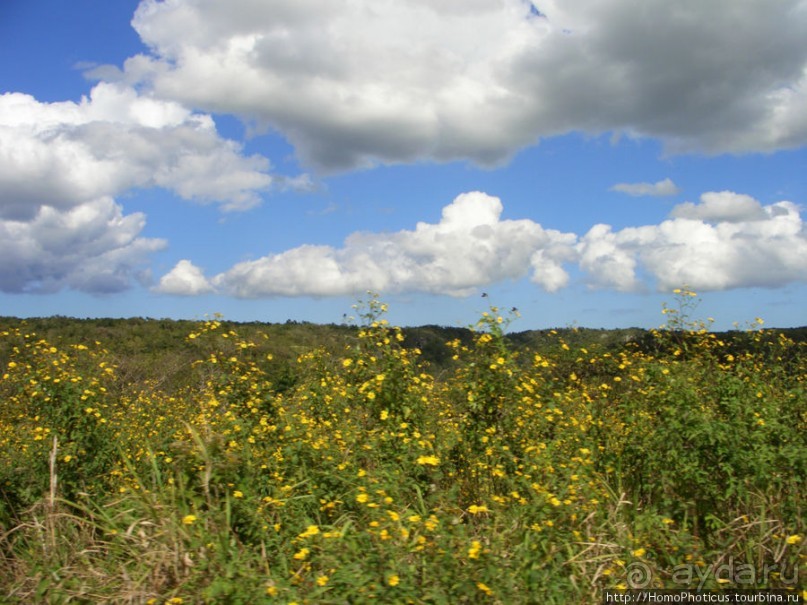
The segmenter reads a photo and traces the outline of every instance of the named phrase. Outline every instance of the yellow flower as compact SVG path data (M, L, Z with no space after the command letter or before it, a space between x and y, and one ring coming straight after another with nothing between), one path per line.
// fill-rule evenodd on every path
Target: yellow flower
M636 557L643 557L646 553L646 549L644 548L639 548L637 549L632 551L632 554Z
M490 588L485 584L481 582L477 582L476 586L480 591L484 592L487 596L491 596L494 594L492 589Z
M328 582L330 578L326 575L322 575L318 577L317 577L316 581L317 585L321 586L325 586Z
M468 551L468 557L472 559L478 559L480 553L482 549L481 543L477 540L473 540Z
M489 512L489 509L484 505L469 505L468 512L473 515Z
M366 503L369 499L369 498L368 494L364 493L359 493L356 497L356 501L360 503Z
M421 465L428 465L435 466L439 465L440 461L438 457L432 455L428 456L421 456L417 458L417 463Z
M239 498L243 498L243 493L239 490L235 490L233 493L233 497L239 499Z
M392 574L387 578L387 582L389 586L396 586L400 583L400 579L398 575L394 574Z
M310 552L311 551L307 548L303 548L293 555L293 558L297 560L305 560Z
M197 521L198 517L192 514L187 514L189 515L184 516L182 520L182 523L186 525L191 525L196 521Z
M803 538L799 535L791 535L786 538L786 543L790 545L795 545L801 542Z
M320 533L320 528L316 525L309 525L306 530L298 535L299 538L305 538L310 537L316 535Z
M342 363L343 367L347 368L347 367L351 366L353 362L352 359L344 359Z
M276 586L272 585L266 588L266 594L273 597L277 595L278 594L278 590Z

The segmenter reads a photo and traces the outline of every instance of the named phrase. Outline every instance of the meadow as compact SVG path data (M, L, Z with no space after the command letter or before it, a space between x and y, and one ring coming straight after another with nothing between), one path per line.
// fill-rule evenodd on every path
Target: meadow
M807 475L807 409L805 344L756 322L730 340L710 331L708 322L694 320L696 296L683 289L664 310L664 327L615 346L577 343L554 331L540 351L514 347L506 335L516 315L492 306L465 337L449 340L444 364L429 363L417 346L404 346L405 332L385 321L386 306L373 295L357 305L357 323L338 346L306 341L268 354L269 336L251 328L248 337L218 318L181 324L185 337L159 344L164 353L148 372L112 353L97 332L49 340L23 321L0 327L0 592L7 603L517 603L598 603L605 588L780 588L804 596L807 523L804 480Z

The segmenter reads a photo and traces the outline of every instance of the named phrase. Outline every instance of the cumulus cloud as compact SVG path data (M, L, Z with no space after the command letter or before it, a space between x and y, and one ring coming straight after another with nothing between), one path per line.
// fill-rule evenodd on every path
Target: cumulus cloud
M154 290L161 293L185 296L190 296L204 294L213 292L213 287L204 276L202 270L198 267L194 265L188 260L183 259L179 261L175 267L167 274L162 277Z
M677 205L671 212L670 217L677 218L700 220L707 222L743 222L769 219L769 214L758 201L750 196L727 191L721 192L707 192L700 197L701 203L697 204L689 202Z
M576 262L586 274L589 285L593 287L611 288L621 291L635 291L642 288L642 284L637 278L635 273L637 262L635 251L624 243L622 235L625 231L614 233L609 225L599 224L591 228L575 247L577 254Z
M0 257L4 259L0 266L0 291L12 293L32 292L37 293L54 292L64 288L99 294L121 291L129 287L136 281L143 281L148 275L145 266L149 254L165 247L164 240L139 237L146 219L140 212L124 216L121 207L108 197L102 197L68 209L40 206L32 220L0 219Z
M353 233L340 248L318 245L306 245L239 264L207 280L189 261L182 261L160 281L159 291L177 294L199 294L214 288L220 293L245 298L284 296L320 296L351 295L370 289L383 292L415 291L466 297L481 287L506 280L529 279L544 290L554 292L570 284L569 266L577 267L590 287L622 291L667 290L686 285L702 291L750 287L776 287L792 282L807 282L807 233L797 205L784 200L767 206L745 195L725 191L704 193L699 204L682 204L674 208L669 219L660 224L626 228L616 231L606 224L594 225L584 236L547 229L529 219L502 219L503 205L499 199L481 192L464 193L444 208L439 223L418 223L414 229L390 233Z
M185 199L218 204L225 210L245 210L259 203L261 194L274 184L266 158L243 155L240 144L220 137L210 116L192 112L175 101L155 99L123 84L99 83L79 102L44 103L25 93L0 94L0 226L3 266L0 270L0 289L9 292L49 292L65 287L88 292L103 293L127 288L141 269L148 253L164 247L164 241L138 237L146 221L143 214L126 215L113 198L135 188L165 188ZM305 189L311 184L304 176L281 178L279 187Z
M762 208L765 217L739 221L735 219L710 224L702 220L683 218L668 220L643 235L648 238L639 251L639 257L644 266L656 277L660 288L666 290L685 284L704 291L729 289L743 287L778 287L794 281L807 281L807 234L797 206L790 202L782 201Z
M357 232L349 236L342 247L307 245L239 264L210 280L219 291L239 297L296 296L325 296L355 294L371 289L385 292L416 291L457 296L468 295L480 286L499 281L520 279L529 273L535 250L571 244L575 236L544 228L531 220L502 220L503 205L499 199L480 192L461 194L444 209L439 223L418 223L414 229L387 234Z
M619 183L610 188L611 190L627 194L633 196L672 196L678 194L680 190L671 179L667 178L655 183L642 182L638 183Z
M699 204L686 203L676 206L670 214L671 218L658 225L626 228L616 232L603 225L594 226L576 246L580 266L586 271L590 285L628 291L649 287L636 276L640 268L653 279L658 289L667 290L686 285L700 291L722 290L745 287L779 287L791 282L807 282L807 231L797 206L791 202L783 201L765 206L747 195L724 191L704 193Z
M0 218L32 218L42 205L65 209L102 196L115 196L132 188L162 187L173 191L184 198L219 203L226 209L235 210L251 207L260 202L259 193L270 186L272 178L268 173L268 160L259 156L243 157L239 144L219 137L210 116L191 112L175 102L157 100L140 95L130 87L100 82L81 102L41 103L29 95L18 93L0 94Z
M151 52L130 58L116 77L152 91L155 95L206 111L234 113L259 126L283 132L306 162L322 169L348 169L383 162L469 159L484 165L502 161L541 138L569 132L613 132L662 138L670 151L732 152L769 151L800 146L807 142L807 7L803 0L783 0L772 3L730 0L670 2L666 0L645 0L639 9L633 0L575 1L544 0L535 6L523 0L424 1L333 0L326 5L312 0L233 0L225 4L211 0L143 0L132 23Z

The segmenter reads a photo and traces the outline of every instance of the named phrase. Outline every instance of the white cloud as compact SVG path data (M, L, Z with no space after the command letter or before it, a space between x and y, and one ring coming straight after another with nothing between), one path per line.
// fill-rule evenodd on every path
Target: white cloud
M198 267L194 265L188 260L180 260L174 268L160 279L159 285L154 288L155 291L166 294L189 296L204 294L213 292L214 290L212 286L204 276L202 270Z
M414 229L390 234L354 233L347 238L342 248L306 245L285 252L238 264L211 280L221 291L240 297L289 296L321 296L355 294L371 289L379 291L417 291L461 296L468 295L480 286L499 281L520 279L529 273L535 250L572 242L575 236L543 228L530 220L501 220L502 205L499 199L479 192L461 194L443 210L441 221L435 224L419 222Z
M674 208L669 219L660 224L626 228L616 231L606 224L595 225L583 236L546 229L532 220L502 220L503 205L499 199L480 192L463 193L444 209L439 223L418 223L414 229L390 233L353 233L341 247L306 245L237 265L208 280L187 260L162 279L159 289L165 293L190 294L207 292L211 286L221 293L246 298L281 296L319 296L352 295L370 289L382 292L416 291L465 297L481 287L506 280L527 278L547 291L554 292L569 285L571 279L566 266L578 266L589 287L641 292L654 286L664 291L685 285L703 291L750 287L777 287L792 282L807 282L807 230L796 205L786 200L765 206L747 196L726 191L705 193L699 205L682 204Z
M579 264L588 274L589 281L593 286L613 288L620 290L635 290L647 287L636 274L640 268L654 280L657 288L666 291L686 285L700 291L722 290L746 287L779 287L791 282L807 282L807 231L797 206L785 200L766 206L748 196L725 191L704 193L698 205L687 203L676 206L671 213L672 218L657 225L626 228L613 233L608 226L595 226L576 246Z
M794 281L807 281L807 232L797 206L791 202L784 201L762 207L765 217L736 220L736 217L713 224L690 218L676 218L664 222L647 233L648 240L639 251L640 262L656 277L660 289L669 289L686 284L698 290L722 290L743 287L778 287Z
M672 196L678 194L680 190L671 179L667 178L655 183L642 182L638 183L619 183L610 188L613 191L621 192L633 196Z
M633 0L549 0L539 3L540 18L524 0L449 1L334 0L325 4L308 0L233 0L225 4L211 0L144 0L132 23L152 53L128 59L118 78L144 86L159 96L206 111L232 113L285 134L305 161L322 169L344 169L384 162L467 159L484 164L497 163L540 138L573 131L591 133L613 132L662 138L672 151L741 152L793 148L807 143L807 7L803 0L783 0L772 3L733 0L693 1L644 0L639 10Z
M121 207L110 198L104 197L67 209L40 206L32 220L0 219L0 287L2 292L53 292L65 288L98 294L120 291L130 287L133 281L146 278L145 265L149 254L165 247L164 240L138 237L145 224L145 218L140 212L124 216Z
M192 112L176 102L149 97L121 84L100 83L78 102L43 103L24 93L0 94L0 249L3 265L0 271L0 289L7 292L54 291L63 288L99 293L125 289L143 271L148 254L165 246L163 241L138 237L146 221L141 213L126 215L113 198L134 188L165 187L185 199L220 204L224 210L242 210L260 203L260 195L273 184L267 159L257 156L245 157L239 144L220 137L210 116ZM283 187L305 188L308 183L303 176L281 181Z
M641 289L641 285L635 274L637 263L634 252L628 246L624 246L620 234L626 231L614 233L609 225L599 224L591 228L575 248L579 254L577 261L580 267L587 275L587 282L593 287L604 287L611 288L621 291L633 291Z
M210 116L192 113L175 102L158 100L138 95L132 88L102 83L95 86L90 95L79 102L41 103L29 95L14 93L0 94L0 217L31 219L42 205L65 209L102 196L116 196L132 188L164 187L187 199L219 203L227 210L245 209L260 202L259 194L270 186L272 178L268 173L268 161L260 156L244 157L238 144L219 137Z
M671 212L670 217L698 220L709 222L744 222L768 219L769 215L758 201L747 195L743 195L728 191L708 192L702 195L700 204L695 204L688 202L675 206Z

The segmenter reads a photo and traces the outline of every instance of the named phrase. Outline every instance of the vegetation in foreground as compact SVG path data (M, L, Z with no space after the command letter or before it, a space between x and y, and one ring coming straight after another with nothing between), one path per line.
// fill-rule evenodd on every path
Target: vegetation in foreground
M187 338L166 347L184 352L169 381L138 374L94 340L50 341L20 325L0 327L0 590L7 602L222 603L593 603L606 588L780 588L803 593L805 520L803 479L807 474L807 406L804 344L758 327L729 343L690 318L694 297L682 290L674 307L664 309L668 325L645 339L618 347L578 346L559 334L539 352L515 351L504 334L511 318L492 306L466 338L449 341L450 359L436 373L415 347L403 347L404 333L382 319L386 307L374 298L358 306L363 322L340 351L313 346L280 360L266 353L258 335L247 339L217 319L189 324Z

